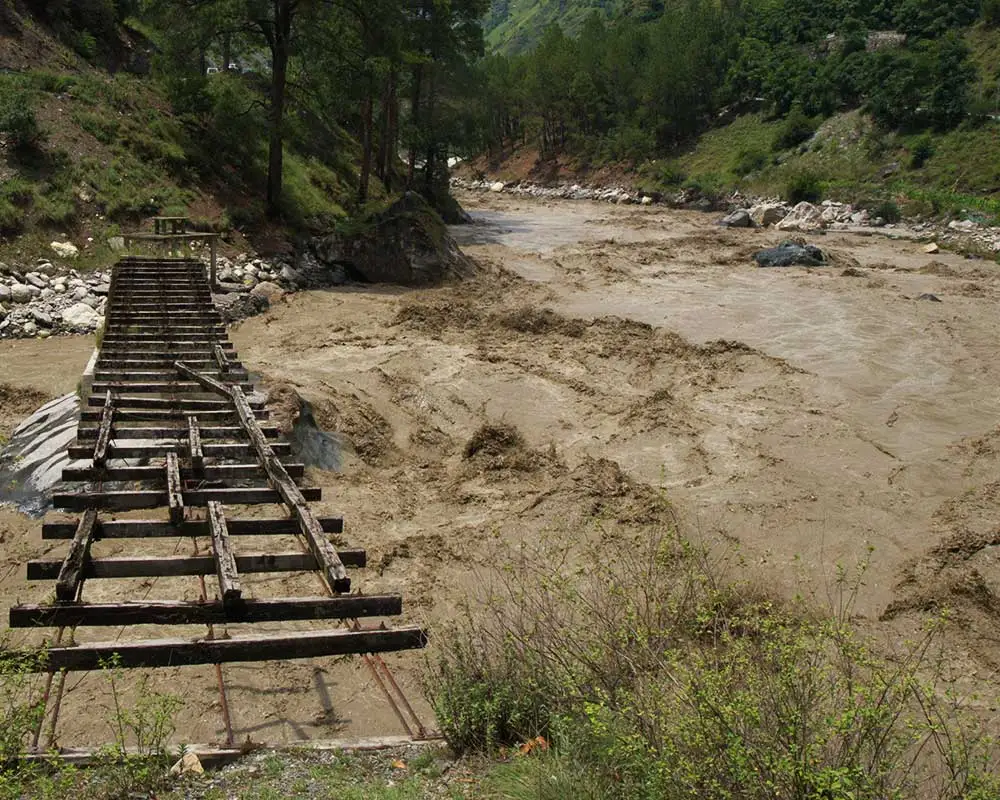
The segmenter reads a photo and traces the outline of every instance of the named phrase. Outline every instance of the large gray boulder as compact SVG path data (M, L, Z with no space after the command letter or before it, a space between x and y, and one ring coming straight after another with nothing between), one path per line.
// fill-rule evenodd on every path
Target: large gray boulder
M754 223L748 210L744 209L737 209L729 214L721 220L719 224L726 227L739 228L749 228L754 227Z
M824 266L828 263L825 255L820 248L812 245L786 241L775 247L762 250L756 253L753 257L759 267L817 266Z
M86 332L95 330L101 320L101 316L89 305L81 301L70 306L61 312L61 317L63 325L67 328L74 330Z
M475 264L462 253L439 216L419 194L408 192L392 205L360 222L350 231L336 232L314 240L311 247L317 261L329 270L344 269L349 277L371 283L389 283L410 286L427 286L471 276L475 271Z

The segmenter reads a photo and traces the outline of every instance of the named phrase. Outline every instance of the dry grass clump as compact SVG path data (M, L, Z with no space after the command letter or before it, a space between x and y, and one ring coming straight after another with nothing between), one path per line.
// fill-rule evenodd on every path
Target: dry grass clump
M463 454L465 460L480 470L485 471L511 470L518 471L533 471L549 460L547 456L529 447L518 429L514 426L504 422L485 424L475 431L464 447Z

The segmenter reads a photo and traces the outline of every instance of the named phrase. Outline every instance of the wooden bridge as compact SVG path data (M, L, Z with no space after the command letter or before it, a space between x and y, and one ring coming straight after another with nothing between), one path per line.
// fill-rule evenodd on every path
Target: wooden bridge
M29 561L27 579L55 581L52 602L11 607L10 627L50 627L58 630L45 646L23 654L30 669L61 675L63 671L100 669L111 662L120 667L154 667L376 653L423 647L426 633L416 626L361 625L361 618L383 618L402 613L401 596L353 594L349 568L365 566L364 550L334 548L329 535L344 532L341 518L316 516L309 503L320 499L321 490L300 485L305 466L292 460L290 446L269 421L263 398L256 395L215 308L205 265L191 259L126 257L114 267L103 335L91 387L83 398L77 438L68 454L78 461L64 471L64 481L79 482L79 490L54 496L55 507L78 514L74 521L43 523L42 539L69 541L64 559ZM91 580L145 578L162 576L202 576L201 600L86 602L83 588ZM249 573L318 571L328 595L315 597L249 597L242 578ZM93 626L207 625L206 636L147 639L123 637L115 641L76 643L71 629ZM329 619L325 629L215 637L213 625ZM149 540L171 537L192 540L196 556L152 556L142 553ZM101 538L134 541L135 555L92 558L90 545ZM267 552L258 543L293 534L306 546L295 552ZM215 576L214 592L205 581L203 576Z

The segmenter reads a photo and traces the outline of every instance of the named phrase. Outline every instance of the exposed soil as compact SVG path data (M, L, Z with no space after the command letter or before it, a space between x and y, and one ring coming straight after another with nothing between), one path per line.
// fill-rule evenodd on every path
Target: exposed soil
M473 282L418 291L363 286L297 294L231 331L242 360L269 383L286 385L312 404L318 421L350 442L340 474L310 470L309 479L325 488L321 511L344 513L343 543L368 549L369 567L353 576L358 589L404 594L404 621L434 625L448 618L496 563L497 547L526 539L595 537L611 526L630 536L678 523L689 532L732 543L753 579L779 592L836 600L838 564L850 569L872 556L855 605L859 619L873 630L902 637L945 606L963 623L948 632L951 662L972 681L998 667L1000 459L1000 362L996 357L1000 271L992 264L939 252L932 262L917 244L835 233L809 240L834 253L836 267L759 269L748 261L753 250L782 240L774 231L725 231L699 213L574 202L536 202L492 194L461 198L483 222L460 232L466 251L485 268ZM273 741L400 732L361 660L322 660L224 668L238 738ZM222 731L213 671L190 668L157 672L155 685L187 696L180 731L187 741L218 741ZM41 600L50 588L24 583L22 559L64 549L41 542L36 525L4 518L7 576L0 581L4 599ZM93 717L108 701L107 678L72 677L60 728L64 744L108 738ZM54 387L33 347L55 355L71 344L22 342L26 384L47 393ZM265 578L248 582L250 592L273 596L319 592L315 577ZM418 686L421 654L387 657L418 711L429 720ZM195 597L195 580L146 581L138 590L152 598ZM94 581L86 591L94 599L121 595L121 588ZM290 421L298 411L289 391L282 404ZM0 353L0 366L13 365L13 351ZM942 303L916 301L924 293L936 294ZM121 549L102 541L102 555ZM269 549L297 548L292 539Z

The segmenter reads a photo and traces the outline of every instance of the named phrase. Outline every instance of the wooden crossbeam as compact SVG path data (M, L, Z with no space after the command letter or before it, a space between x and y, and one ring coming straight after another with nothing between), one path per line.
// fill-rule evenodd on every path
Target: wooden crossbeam
M141 441L129 443L127 439L113 440L109 448L108 459L165 456L166 452L187 446L187 438L183 439L165 439L161 441ZM251 444L244 442L202 442L203 454L207 457L234 457L243 456L254 452ZM91 449L87 444L73 443L68 449L68 454L71 459L84 459L90 457ZM273 448L276 453L288 456L291 452L291 446L289 442L276 442Z
M122 668L158 667L309 658L339 655L395 651L420 648L426 645L426 634L418 627L406 626L390 630L356 631L339 630L248 636L238 638L193 640L179 638L128 642L115 641L72 645L68 647L53 647L40 651L17 653L19 662L32 671L83 671L100 669L112 661Z
M184 421L186 414L182 409L121 409L115 413L117 419L132 421L149 421L168 420ZM234 410L230 408L218 408L220 409L198 410L199 419L212 420L230 420L236 416ZM101 412L83 410L80 415L81 421L90 422L100 421ZM265 407L254 411L257 419L265 420L269 418L269 412Z
M224 603L231 603L239 600L242 593L238 572L228 533L224 511L220 503L212 501L207 504L209 525L211 532L212 544L220 590L220 594Z
M124 510L156 508L168 504L168 492L157 490L136 490L132 491L109 491L72 494L55 494L53 498L54 507L81 512L91 507L106 510ZM234 487L230 488L211 488L187 490L182 493L183 505L204 507L208 501L214 500L228 504L259 504L283 502L283 495L272 487ZM304 498L313 501L321 500L321 489L309 487L301 492Z
M199 556L125 557L88 558L84 563L83 574L84 579L111 579L210 575L216 572L215 558L211 555ZM286 572L310 572L319 568L311 553L293 552L270 554L241 554L235 556L237 570L243 574ZM64 561L39 559L27 561L27 580L51 580L57 577ZM344 563L354 567L364 566L366 555L364 550L340 550L339 555Z
M116 406L134 409L168 409L197 410L229 410L231 407L229 403L213 399L148 397L140 396L136 397L120 395L115 398ZM104 404L101 397L91 395L88 401L88 406L99 406ZM251 405L263 406L264 400L253 402Z
M402 598L398 595L342 595L335 597L308 597L249 599L231 603L219 602L154 601L114 603L77 603L65 605L29 604L14 606L9 610L9 625L13 628L45 627L115 626L149 624L164 625L204 624L236 624L279 621L337 619L350 619L380 616L394 616L402 613Z
M96 392L111 391L117 393L125 392L139 394L172 394L203 393L202 387L194 382L167 382L159 381L147 382L126 380L116 381L94 381L92 389ZM248 389L253 387L249 382L241 382L241 388Z
M192 465L192 468L196 475L201 475L204 471L204 457L201 439L201 433L198 419L196 415L191 415L188 417L189 439L189 453Z
M207 536L211 534L206 520L186 520L180 525L176 526L162 519L98 520L95 539L158 538ZM298 523L295 519L275 518L229 518L226 522L231 536L254 536L293 535L299 532ZM64 522L45 522L42 527L42 540L65 540L74 538L79 521ZM338 534L343 532L343 519L339 517L323 517L318 519L324 532ZM353 562L352 566L365 566Z
M176 525L184 520L184 503L178 457L176 451L171 451L166 454L166 460L165 464L166 470L167 495L170 521Z
M106 460L108 445L113 424L114 408L114 403L112 393L109 389L105 396L104 406L92 456L92 461L95 465L100 466L104 464Z
M61 602L70 602L75 600L79 588L83 580L83 567L88 556L91 543L94 535L98 512L94 509L88 509L81 518L78 525L68 554L62 564L57 578L56 591L56 599Z
M333 592L348 592L350 587L350 580L343 565L308 505L305 494L288 474L275 452L264 436L241 389L235 386L228 387L210 378L204 377L178 360L175 364L179 371L205 386L230 398L237 411L240 422L247 431L272 485L292 511L317 561L321 565L324 577Z
M120 420L112 426L112 438L119 440L126 439L158 439L166 437L179 437L186 433L190 434L190 423L182 420L183 426L130 426L122 424ZM200 438L209 440L216 439L229 439L247 436L242 426L216 426L198 427ZM88 440L96 437L100 429L96 427L80 426L77 431L78 440ZM280 432L276 426L261 426L266 437L275 439L280 437ZM187 415L187 419L198 418L197 415Z
M163 468L153 465L146 466L114 466L97 468L87 467L68 467L63 469L61 478L65 481L141 481L162 479ZM234 480L259 479L263 477L263 469L258 462L234 464L214 464L202 467L201 471L181 467L181 479ZM303 477L305 469L303 463L285 463L285 469L294 477Z

